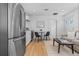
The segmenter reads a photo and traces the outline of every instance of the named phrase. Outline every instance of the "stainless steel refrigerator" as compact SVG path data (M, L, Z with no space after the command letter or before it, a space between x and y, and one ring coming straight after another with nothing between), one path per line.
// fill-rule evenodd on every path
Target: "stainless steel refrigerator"
M7 23L8 19L7 14L8 14L7 10L8 12L7 7L8 9L8 4L6 3L0 3L0 56L7 56L8 54L8 27Z
M9 32L8 37L9 37L8 44L8 55L11 56L23 56L25 52L25 22L24 24L25 20L24 15L24 10L22 6L20 5L22 4L16 4L12 3L14 4L8 4L8 13L9 11L8 18L9 18L8 21L8 27L9 25L8 30L8 34Z

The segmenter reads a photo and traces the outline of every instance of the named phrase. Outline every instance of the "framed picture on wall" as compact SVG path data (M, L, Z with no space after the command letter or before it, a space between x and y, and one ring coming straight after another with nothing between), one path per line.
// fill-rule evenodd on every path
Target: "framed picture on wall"
M65 25L68 30L71 31L74 29L74 19L72 14L71 16L69 16L65 17Z

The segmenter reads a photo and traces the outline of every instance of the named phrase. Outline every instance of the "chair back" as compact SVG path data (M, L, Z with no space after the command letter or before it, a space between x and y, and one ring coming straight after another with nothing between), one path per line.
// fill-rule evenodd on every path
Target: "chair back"
M31 39L33 39L34 35L34 31L31 31Z
M38 37L39 37L39 36L38 32L35 32L35 36Z
M46 34L46 36L49 36L50 34L49 30Z

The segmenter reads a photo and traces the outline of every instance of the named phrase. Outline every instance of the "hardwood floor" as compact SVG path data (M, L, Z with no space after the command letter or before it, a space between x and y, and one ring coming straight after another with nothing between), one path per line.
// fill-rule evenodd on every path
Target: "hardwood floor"
M65 46L61 46L61 50L60 48L61 52L59 54L58 51L58 44L56 42L54 47L53 45L53 40L50 40L46 41L38 41L40 42L36 41L38 42L34 41L33 41L26 47L25 56L79 56L79 53L78 55L75 51L73 55L71 52L71 49Z
M48 55L47 52L47 48L46 50L45 45L43 41L38 41L40 42L36 41L33 41L26 47L25 56L47 56Z

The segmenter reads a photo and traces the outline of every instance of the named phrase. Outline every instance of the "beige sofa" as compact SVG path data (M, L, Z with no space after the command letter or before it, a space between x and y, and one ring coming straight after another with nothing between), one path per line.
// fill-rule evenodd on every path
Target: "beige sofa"
M77 52L79 52L79 32L68 32L67 35L66 39L71 42L74 43L74 50Z

